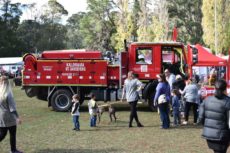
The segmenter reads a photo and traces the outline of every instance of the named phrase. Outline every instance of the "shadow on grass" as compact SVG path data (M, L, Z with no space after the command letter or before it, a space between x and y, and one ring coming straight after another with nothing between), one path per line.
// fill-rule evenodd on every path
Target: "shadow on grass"
M176 128L183 129L187 129L191 128L196 129L202 129L203 127L199 125L182 125L178 127L174 127Z
M118 128L113 128L109 127L111 128L95 128L84 130L80 130L84 132L84 131L88 131L92 132L97 131L117 131L122 129Z
M115 149L111 148L112 149L48 149L40 150L33 153L102 153L117 152L121 152L123 151L119 149Z

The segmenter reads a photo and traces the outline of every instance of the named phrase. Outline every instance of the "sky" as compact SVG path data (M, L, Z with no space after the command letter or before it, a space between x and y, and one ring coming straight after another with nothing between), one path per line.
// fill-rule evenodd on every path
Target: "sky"
M57 0L59 3L63 5L66 10L67 10L69 14L68 13L68 17L66 17L62 20L65 20L73 14L79 12L84 11L82 12L86 11L87 7L87 0ZM18 2L24 4L28 4L35 3L38 5L36 5L38 10L40 9L42 5L46 4L49 1L47 0L13 0L10 2L14 3ZM30 19L31 19L31 12L27 11L23 11L23 16L22 14L21 20Z

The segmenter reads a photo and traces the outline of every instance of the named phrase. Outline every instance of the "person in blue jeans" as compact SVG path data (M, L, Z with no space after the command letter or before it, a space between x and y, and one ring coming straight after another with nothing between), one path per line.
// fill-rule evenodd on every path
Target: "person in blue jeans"
M93 94L91 94L91 98L88 103L88 107L90 116L90 127L96 127L97 116L97 112L98 106L96 102L96 96Z
M166 79L165 75L163 74L159 74L157 75L158 81L159 82L156 88L156 93L154 99L154 106L158 106L160 113L160 118L162 123L161 128L166 129L168 129L170 126L169 112L170 110L169 111L170 94L170 86ZM165 95L166 101L166 102L160 104L159 102L158 104L158 100L161 95Z
M178 126L180 123L180 103L178 95L178 91L175 89L173 89L171 93L172 97L172 106L173 112L174 122L174 126Z
M79 109L80 105L79 100L80 98L78 94L74 94L72 98L72 102L73 102L71 114L73 116L73 120L74 126L73 130L79 131L80 130L79 115L80 117Z

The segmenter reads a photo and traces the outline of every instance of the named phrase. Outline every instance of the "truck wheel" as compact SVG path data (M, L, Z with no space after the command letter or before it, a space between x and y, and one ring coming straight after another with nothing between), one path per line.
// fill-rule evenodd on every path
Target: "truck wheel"
M72 104L71 100L72 96L72 94L69 90L63 89L58 89L60 90L56 90L52 96L51 99L51 105L53 109L53 110L63 112L65 112L69 110Z
M157 84L157 82L153 81L155 82L152 82L147 85L146 86L144 89L143 94L145 98L146 100L147 98L148 104L148 105L151 111L154 111L155 109L155 107L153 105L153 100L155 95L155 91Z
M155 111L156 109L153 104L154 96L155 96L155 92L156 91L152 92L148 98L148 104L149 108L151 111Z

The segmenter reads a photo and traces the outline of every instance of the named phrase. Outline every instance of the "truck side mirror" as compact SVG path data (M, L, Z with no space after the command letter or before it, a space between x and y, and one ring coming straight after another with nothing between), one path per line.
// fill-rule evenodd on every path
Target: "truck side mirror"
M192 60L193 64L194 64L198 63L198 49L194 47L192 49Z

